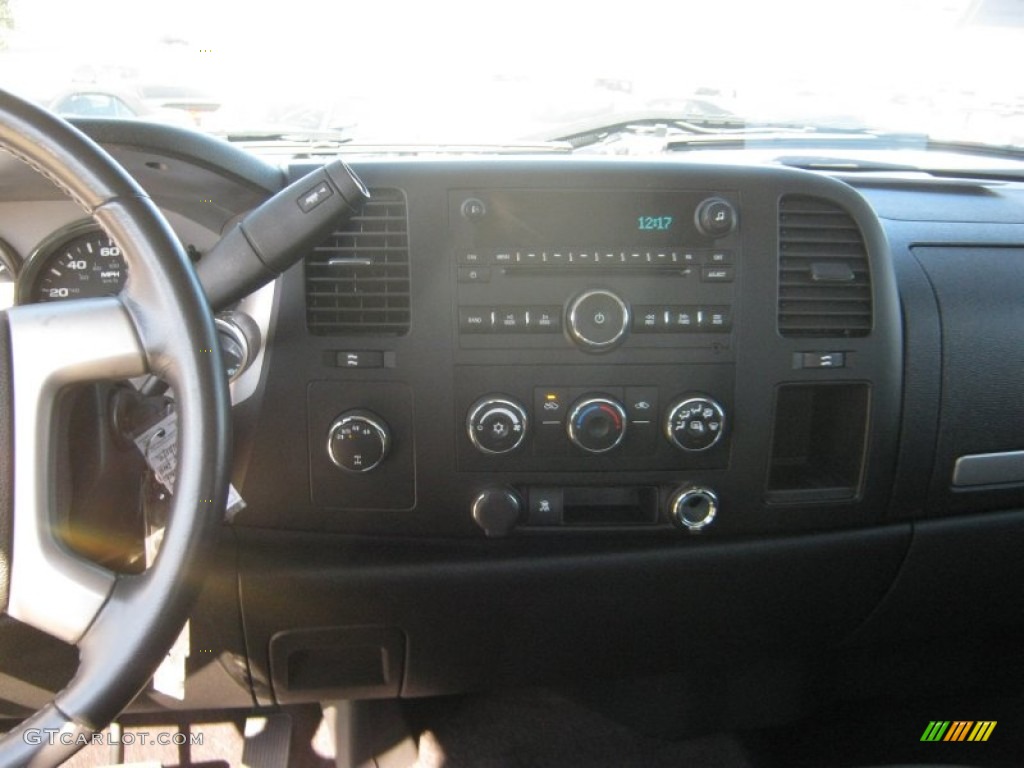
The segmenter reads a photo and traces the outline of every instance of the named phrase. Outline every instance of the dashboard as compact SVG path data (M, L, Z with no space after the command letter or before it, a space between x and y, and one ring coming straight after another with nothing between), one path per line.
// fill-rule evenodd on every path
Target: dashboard
M827 650L919 643L1020 624L991 606L1021 598L1020 540L1024 525L1024 401L1020 396L1024 319L1024 185L1012 181L935 179L922 174L820 174L771 165L644 160L467 156L447 158L354 158L350 164L370 190L370 200L295 266L224 314L225 344L235 344L233 481L248 505L225 526L222 556L192 620L193 644L215 652L189 661L187 706L227 706L453 693L508 683L671 672L698 677L719 673L730 656L805 660ZM198 261L245 212L319 164L298 160L279 170L225 145L168 128L82 123L141 182ZM104 235L82 227L80 212L31 174L6 162L0 169L0 233L12 253L33 254L18 275L18 301L60 300L77 288L113 291L124 276ZM152 693L147 706L186 706Z

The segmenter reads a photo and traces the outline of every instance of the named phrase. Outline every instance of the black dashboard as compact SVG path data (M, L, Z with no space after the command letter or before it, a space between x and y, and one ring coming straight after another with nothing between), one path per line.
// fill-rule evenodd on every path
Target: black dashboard
M193 644L214 653L190 658L189 706L215 706L461 692L510 682L643 674L735 675L754 688L764 679L746 663L727 672L731 658L818 660L823 648L868 664L867 648L1018 628L1021 619L995 606L1021 603L1024 488L1024 399L1020 398L1024 319L1024 185L1007 180L937 179L921 174L828 175L773 166L648 160L472 157L352 159L372 196L359 212L280 279L236 307L260 328L250 369L235 381L235 482L248 505L225 528L223 555L192 620ZM240 215L318 163L298 160L281 171L228 148L153 126L132 133L98 123L90 128L162 206L185 242L204 253ZM37 211L0 234L23 248L79 216L44 188L5 165L0 212Z

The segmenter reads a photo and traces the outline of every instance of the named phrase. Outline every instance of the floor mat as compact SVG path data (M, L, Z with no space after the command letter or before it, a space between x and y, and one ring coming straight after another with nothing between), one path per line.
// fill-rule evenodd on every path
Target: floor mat
M679 742L666 741L642 735L553 692L527 690L457 698L447 703L431 702L426 706L414 703L409 708L411 724L419 733L420 750L416 768L570 768L577 766L592 768L629 768L634 765L654 768L754 768L739 742L728 736L713 736Z

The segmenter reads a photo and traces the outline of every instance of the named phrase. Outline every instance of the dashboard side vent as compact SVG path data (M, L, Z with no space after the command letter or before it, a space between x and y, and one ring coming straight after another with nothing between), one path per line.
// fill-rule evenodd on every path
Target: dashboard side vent
M787 337L855 337L868 335L872 328L872 296L869 263L862 233L849 213L831 201L814 197L788 195L781 198L779 212L779 289L778 324L780 335Z
M307 329L316 335L402 335L408 332L410 321L410 274L407 207L404 193L397 189L372 189L370 198L342 229L334 232L312 251L305 261Z

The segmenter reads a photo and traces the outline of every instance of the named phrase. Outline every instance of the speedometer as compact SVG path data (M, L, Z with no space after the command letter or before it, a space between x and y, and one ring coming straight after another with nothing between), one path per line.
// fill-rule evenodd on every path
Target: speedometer
M77 223L55 233L41 244L29 258L19 280L18 301L22 304L81 298L112 296L120 292L127 280L127 268L119 246L103 231L90 221Z

